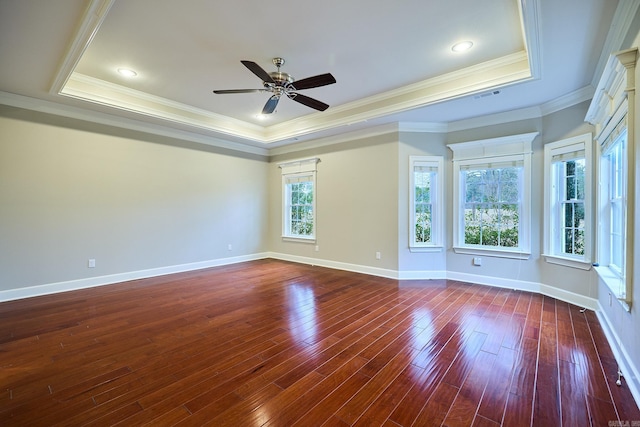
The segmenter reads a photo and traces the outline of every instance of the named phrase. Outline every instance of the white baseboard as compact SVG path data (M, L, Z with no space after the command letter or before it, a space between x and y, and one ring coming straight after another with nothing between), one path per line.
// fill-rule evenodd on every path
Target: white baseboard
M157 268L81 279L22 288L0 291L0 302L106 285L121 282L213 267L267 258L271 258L377 276L398 280L450 279L491 286L535 292L583 307L595 310L599 309L597 300L584 296L539 283L456 272L442 271L400 271L361 265L273 252L267 252L247 255Z
M598 310L598 303L597 299L592 298L574 293L536 282L502 278L490 276L484 276L472 274L455 272L447 272L447 279L456 280L473 283L504 288L533 292L555 298L559 300L573 304L580 307L584 307L593 310Z
M393 279L398 279L399 275L397 270L384 269L380 268L360 265L321 259L317 258L305 257L287 254L272 252L268 254L270 258L324 267L341 270L371 275Z
M628 387L637 405L640 407L640 374L636 366L631 362L632 360L617 333L605 311L598 302L598 309L596 313L600 323L624 378L624 382Z
M423 270L425 271L417 270L413 270L409 271L402 271L398 272L398 280L428 280L447 279L447 271L431 271Z
M178 265L107 275L41 285L15 289L0 291L0 302L8 301L44 295L70 291L106 285L133 280L189 271L267 258L268 254L261 253L244 256L232 257Z
M596 299L552 287L541 283L464 273L445 271L400 271L353 264L300 256L272 252L267 255L271 258L355 272L400 280L414 280L447 279L455 280L478 284L533 292L549 296L575 305L593 310L598 310L598 303Z
M294 262L348 271L388 278L398 280L419 280L442 279L447 279L447 271L430 271L424 270L400 271L340 262L315 258L298 256L280 253L269 253L269 257L271 258Z

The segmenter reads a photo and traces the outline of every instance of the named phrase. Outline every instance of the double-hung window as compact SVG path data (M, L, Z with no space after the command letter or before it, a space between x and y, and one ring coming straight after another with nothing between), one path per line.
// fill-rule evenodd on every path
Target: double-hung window
M626 237L626 206L627 190L626 186L627 176L626 166L627 152L627 131L625 127L608 148L602 153L601 162L601 174L606 176L607 188L603 190L605 194L606 216L608 216L608 223L606 239L610 248L607 259L609 267L620 277L624 277L625 267Z
M628 212L628 137L626 115L612 130L600 146L599 167L600 186L599 191L599 237L598 252L599 272L605 271L605 281L612 289L618 298L625 301L627 297L626 277L629 272L627 268L628 237L628 224L627 220Z
M443 212L443 156L410 156L410 234L409 248L413 252L420 252L441 250L442 246Z
M634 275L634 260L638 258L634 253L634 237L638 234L633 213L637 205L636 186L638 169L635 136L636 99L635 86L636 63L638 58L638 48L634 48L612 54L606 65L585 119L595 127L598 166L595 170L597 177L597 188L596 219L597 229L595 250L596 270L600 279L609 289L611 294L629 311L632 303Z
M531 143L538 133L532 133L447 145L454 152L453 161L454 239L453 248L456 253L474 254L512 258L525 259L530 256L531 164Z
M279 164L282 172L283 204L283 238L297 240L315 241L316 235L316 166L319 158L307 159Z
M583 269L590 269L591 265L591 153L592 137L590 133L546 144L544 148L545 169L544 232L544 255L547 262Z

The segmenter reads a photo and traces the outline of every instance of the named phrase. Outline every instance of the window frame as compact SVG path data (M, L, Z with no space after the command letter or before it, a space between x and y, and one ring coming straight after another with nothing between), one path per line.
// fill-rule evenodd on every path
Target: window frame
M441 156L409 156L409 248L411 252L433 252L442 251L443 247L444 211L443 195L444 181L444 158ZM416 221L415 168L420 166L436 169L431 172L435 175L435 184L431 181L430 186L431 216L431 242L416 242Z
M636 137L638 132L635 125L636 111L635 76L638 57L638 48L632 48L611 54L606 64L585 118L585 121L595 126L597 158L598 163L595 169L597 186L597 196L596 221L598 233L596 233L595 258L598 262L594 265L599 278L609 289L625 310L630 311L633 300L634 264L634 244L636 235L635 218L629 214L637 208L636 191L638 153L636 149ZM627 188L625 230L626 239L625 270L623 277L619 277L608 265L600 265L600 261L608 260L607 247L607 239L603 234L603 228L610 227L602 207L607 205L603 199L607 193L603 181L602 173L603 161L602 154L606 152L621 122L625 117L627 130L627 165L626 188Z
M317 163L321 160L318 158L310 158L278 164L281 170L282 188L282 240L289 241L315 243L317 238ZM313 217L312 232L310 235L291 234L290 192L289 187L293 180L301 180L312 183L312 213Z
M454 217L453 236L453 249L455 253L517 259L528 259L531 255L531 172L532 142L540 132L529 133L446 145L453 151L453 213ZM464 242L464 219L465 215L461 174L461 170L470 165L489 165L493 163L515 162L522 162L522 181L519 185L521 191L520 198L520 211L518 235L518 248L494 246L469 245Z
M625 100L601 133L597 144L599 181L598 192L598 226L597 263L596 270L599 276L625 308L629 310L632 296L630 283L632 271L632 256L631 239L625 239L622 250L623 266L612 265L611 261L613 248L611 239L613 232L611 208L611 165L608 159L609 155L623 136L626 140L626 152L622 159L624 174L622 182L623 190L622 204L623 214L621 235L629 236L629 223L634 220L629 218L629 200L633 195L629 193L633 189L632 178L632 172L629 168L631 161L629 148L631 144L629 139L628 112L628 105Z
M588 133L545 144L544 149L544 228L543 255L546 262L585 270L591 269L592 263L593 231L592 168L593 161L592 152L592 133ZM554 162L553 158L557 156L563 156L569 160L585 159L584 196L583 200L585 213L584 242L585 247L583 256L568 254L562 251L562 238L559 231L564 228L563 223L564 219L560 204L564 202L563 191L557 169L557 165L567 161ZM584 156L580 156L580 152L584 152Z
M605 215L608 215L609 226L606 233L609 247L608 255L607 259L609 267L618 277L623 278L625 274L626 234L626 217L628 213L627 206L627 178L628 174L626 162L627 160L627 138L628 130L626 128L616 137L614 141L601 156L601 167L606 168L606 172L608 180L608 187L606 191L606 196L604 201L607 207ZM616 245L613 241L616 234L620 236L621 243L619 265L617 263L614 254ZM618 225L614 225L614 210L618 211L620 216Z

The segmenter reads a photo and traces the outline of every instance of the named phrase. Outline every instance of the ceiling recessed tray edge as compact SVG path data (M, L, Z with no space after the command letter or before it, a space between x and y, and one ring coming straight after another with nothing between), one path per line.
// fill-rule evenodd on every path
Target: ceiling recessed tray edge
M67 54L52 85L51 93L83 100L146 116L153 117L198 128L268 144L363 121L503 86L538 78L534 72L539 61L538 41L538 1L518 0L527 50L423 81L418 83L331 108L330 112L314 113L284 122L264 127L123 87L76 73L74 69L100 27L115 0L91 0L77 32L69 47ZM106 95L107 90L113 95Z

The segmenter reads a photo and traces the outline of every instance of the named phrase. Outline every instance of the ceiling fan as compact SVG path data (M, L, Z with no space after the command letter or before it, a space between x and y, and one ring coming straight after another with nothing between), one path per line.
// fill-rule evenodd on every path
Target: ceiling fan
M273 64L277 67L277 71L268 73L255 62L244 60L240 62L263 81L264 88L260 89L246 89L214 90L213 92L217 94L230 94L264 92L273 93L262 110L262 114L270 114L274 112L282 95L311 108L321 111L328 109L329 105L322 102L299 93L296 91L323 86L336 83L335 78L329 73L322 74L302 79L296 81L290 74L280 71L280 67L286 62L283 58L277 57L272 60Z

